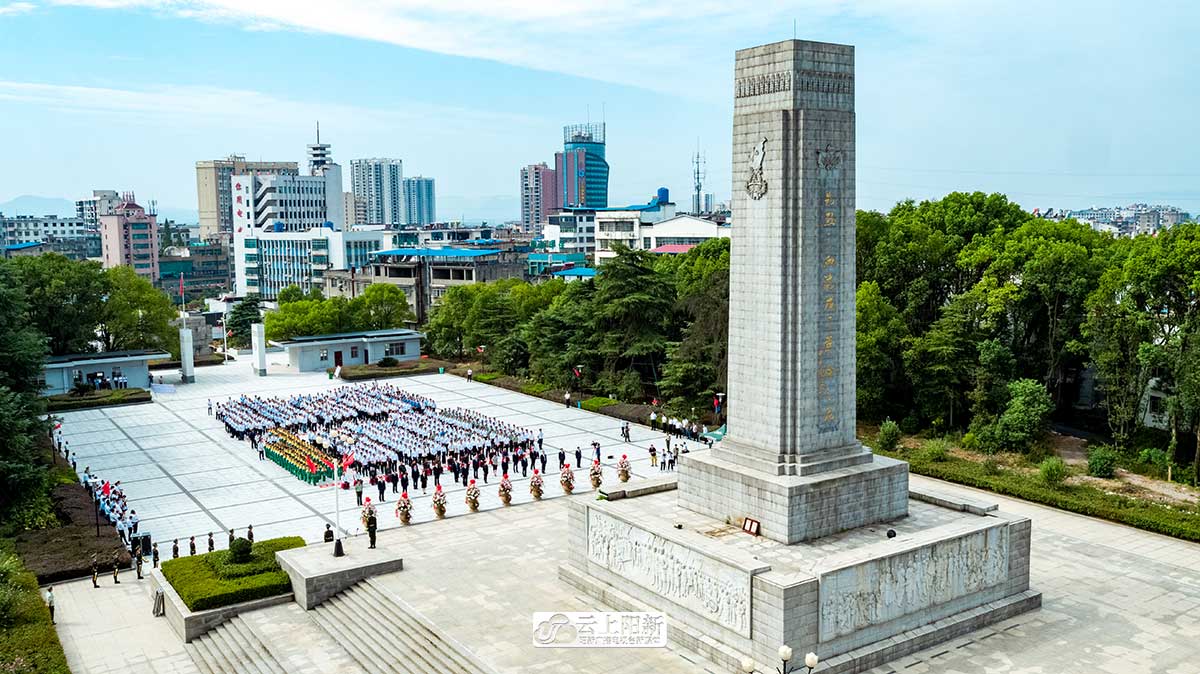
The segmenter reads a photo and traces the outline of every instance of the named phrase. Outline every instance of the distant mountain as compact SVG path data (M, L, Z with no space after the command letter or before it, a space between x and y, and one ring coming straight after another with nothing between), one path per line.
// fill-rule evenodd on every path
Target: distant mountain
M516 194L475 197L437 195L437 219L441 221L462 220L468 222L486 221L490 224L499 224L503 222L520 219L520 207L519 198Z
M66 217L75 215L74 201L60 198L26 195L22 195L5 202L0 202L0 213L7 215L32 215L36 216L49 215L55 215Z

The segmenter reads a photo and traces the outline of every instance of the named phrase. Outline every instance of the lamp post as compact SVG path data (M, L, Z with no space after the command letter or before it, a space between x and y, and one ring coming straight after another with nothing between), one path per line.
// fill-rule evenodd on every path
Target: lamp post
M786 645L781 645L778 650L777 654L782 662L781 666L776 668L777 674L793 674L801 671L801 667L797 667L789 665L793 655L792 649ZM806 669L809 674L816 668L819 663L819 658L814 652L810 652L805 655L802 667ZM741 669L746 674L756 674L757 671L755 661L751 658L747 657L741 661Z
M723 393L717 393L716 396L718 403L716 412L717 414L717 426L719 427L721 424L724 407L723 401L726 394Z

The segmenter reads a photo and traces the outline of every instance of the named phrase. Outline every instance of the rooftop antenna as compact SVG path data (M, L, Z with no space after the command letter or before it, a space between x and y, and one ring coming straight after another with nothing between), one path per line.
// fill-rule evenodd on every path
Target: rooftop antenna
M705 176L705 158L700 149L700 140L698 137L697 142L697 150L693 158L693 175L694 183L693 206L693 213L696 214L703 212L703 183Z

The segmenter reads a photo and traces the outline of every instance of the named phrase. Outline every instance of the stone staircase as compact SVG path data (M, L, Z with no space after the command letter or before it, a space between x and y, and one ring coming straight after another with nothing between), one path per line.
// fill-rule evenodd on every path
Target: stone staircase
M409 605L373 579L366 579L317 606L310 614L367 672L450 674L482 673L494 674L494 670L480 661L460 644L441 632Z
M184 646L202 674L286 674L285 670L271 654L266 645L240 616L236 616Z

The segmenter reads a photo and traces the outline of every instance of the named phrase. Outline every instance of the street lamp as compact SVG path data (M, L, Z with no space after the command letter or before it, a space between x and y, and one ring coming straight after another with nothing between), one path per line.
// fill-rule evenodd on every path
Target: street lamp
M793 674L801 671L800 668L789 666L789 662L793 656L793 650L785 644L779 647L777 654L782 662L781 666L776 668L777 674ZM816 668L819 663L819 658L815 653L810 652L805 655L803 667L807 669L808 674L810 674ZM745 674L753 674L757 673L755 661L749 657L742 659L741 668Z

